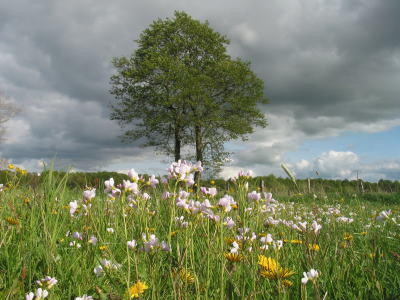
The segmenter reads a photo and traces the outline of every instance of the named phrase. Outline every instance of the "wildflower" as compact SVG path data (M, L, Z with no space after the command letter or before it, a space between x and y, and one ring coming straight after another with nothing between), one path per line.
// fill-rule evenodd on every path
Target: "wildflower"
M15 168L16 167L12 164L8 164L8 169L10 169L11 170Z
M232 197L228 195L225 195L224 197L219 200L217 205L222 208L223 208L224 211L227 212L231 211L232 207L232 205L236 205L236 203Z
M263 268L260 271L260 275L265 278L276 280L282 280L282 283L286 286L291 286L294 284L290 281L286 279L288 278L295 274L295 272L291 270L287 269L281 267L277 261L272 258L266 257L262 255L260 255L258 264Z
M92 235L89 239L88 242L89 243L93 245L96 245L98 241L96 237Z
M83 240L83 234L79 232L74 232L72 235L72 237L76 239Z
M280 267L278 262L275 259L261 255L259 255L259 259L258 264L265 269L272 270L277 268Z
M70 214L72 217L78 208L78 204L76 200L74 201L69 203L69 208Z
M147 193L143 193L142 196L143 199L146 200L150 199L152 197Z
M349 218L342 216L343 217L339 217L335 220L338 222L345 223L351 223L355 220L351 218Z
M238 243L235 241L231 244L232 246L232 250L231 248L230 253L238 253L240 247Z
M133 241L129 241L128 240L127 245L130 249L134 249L137 245L136 240L131 240Z
M228 229L232 229L235 225L235 223L232 218L228 217L226 217L224 221L224 225L226 225Z
M101 265L107 269L111 270L115 270L119 268L120 266L120 264L114 263L112 261L105 259L104 259L100 261Z
M39 300L44 299L48 296L48 291L46 290L42 290L42 288L38 288L35 294L36 296L35 300Z
M131 169L127 172L129 173L127 174L130 179L134 182L138 181L139 180L139 176L137 172L133 169Z
M69 243L70 248L71 247L75 247L79 249L80 247L81 249L81 244L76 242L77 241L73 241Z
M8 224L13 225L19 225L20 223L21 222L17 219L12 217L5 217L5 219L4 219Z
M253 191L250 193L248 193L248 198L249 200L258 201L261 199L261 194L256 192L257 191Z
M83 198L85 202L88 202L95 197L95 193L96 189L94 187L93 189L89 189L84 191L83 194Z
M51 289L56 283L57 285L58 280L56 278L48 276L46 276L46 277L40 280L37 280L36 283L37 284L41 287L46 287L47 289Z
M308 249L314 251L318 251L320 250L320 246L317 244L308 244Z
M323 226L319 224L314 220L312 223L312 227L315 235L317 235L322 227Z
M193 274L188 270L183 268L184 269L179 270L179 272L177 274L181 280L183 282L187 284L191 284L195 282L195 278Z
M295 244L302 244L303 243L302 240L300 240L294 239L296 240L291 240L290 243Z
M388 219L390 214L391 214L391 210L386 210L388 211L381 211L377 217L376 218L377 221L380 221Z
M237 253L233 253L229 252L230 253L224 253L224 256L228 261L233 262L239 262L243 260L243 255Z
M98 265L98 266L94 268L94 272L97 277L100 277L104 275L104 270L101 265Z
M181 217L175 217L175 219L177 223L178 227L184 228L188 227L189 223L188 222L184 220L184 216L179 216Z
M213 180L211 180L210 183L211 185L215 185L215 181Z
M349 241L353 239L353 237L349 232L348 234L347 232L343 234L343 239L347 241Z
M155 175L152 175L149 179L149 183L152 188L154 188L159 182L159 180L155 178Z
M33 300L35 295L34 294L33 292L30 292L25 295L25 300Z
M93 297L92 296L88 296L85 294L81 297L76 297L75 300L93 300Z
M130 298L138 298L149 288L145 282L137 281L136 283L129 288L128 293Z
M114 229L112 228L108 228L106 229L108 233L114 233Z
M99 245L99 250L104 251L108 250L108 246L104 245L100 246Z
M303 272L303 278L301 279L301 283L305 285L309 280L314 281L318 278L319 274L318 270L312 269L308 272Z

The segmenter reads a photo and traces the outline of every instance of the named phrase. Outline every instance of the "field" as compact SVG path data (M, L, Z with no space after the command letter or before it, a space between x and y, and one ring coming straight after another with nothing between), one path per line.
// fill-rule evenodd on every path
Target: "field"
M280 198L250 183L251 173L241 172L227 190L215 186L213 181L205 182L202 188L192 185L193 173L201 167L182 163L169 167L168 178L140 177L132 170L129 174L130 180L118 182L110 179L96 189L84 186L79 190L67 188L67 174L61 178L50 171L43 175L40 185L32 186L21 184L24 171L12 169L8 176L8 183L0 188L0 299L42 299L47 295L46 299L328 299L400 299L400 200L395 195L391 201L381 202L362 199L358 195L346 196L316 194L298 194Z

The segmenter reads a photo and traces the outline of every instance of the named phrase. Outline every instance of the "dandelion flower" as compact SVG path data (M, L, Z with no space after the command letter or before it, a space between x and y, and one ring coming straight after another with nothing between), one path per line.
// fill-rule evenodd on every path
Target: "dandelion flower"
M314 251L318 251L320 250L320 246L317 244L309 244L308 247L308 249Z
M233 262L239 262L243 260L243 255L236 253L224 253L224 256L228 261Z
M265 269L269 270L273 270L279 268L280 266L278 262L275 259L261 255L259 255L259 260L258 264Z
M128 291L130 299L131 298L138 298L149 288L145 282L137 281L135 284L130 287Z
M20 223L20 221L18 219L10 217L7 217L4 219L8 224L13 225L19 225Z
M174 271L174 274L178 276L183 283L188 284L193 284L195 281L195 276L188 270L184 268L182 269L180 269L179 272Z

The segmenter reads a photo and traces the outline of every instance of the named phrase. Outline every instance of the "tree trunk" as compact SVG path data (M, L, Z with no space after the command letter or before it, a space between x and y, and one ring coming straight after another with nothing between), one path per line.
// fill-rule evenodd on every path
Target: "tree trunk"
M201 131L201 127L197 125L195 127L195 138L196 146L195 144L196 150L196 161L201 161L203 164L203 147ZM196 173L195 171L195 177L194 179L197 184L199 184L201 177L201 173L197 171Z
M174 147L175 161L176 162L181 159L181 142L180 131L178 126L176 126L175 129L175 143Z

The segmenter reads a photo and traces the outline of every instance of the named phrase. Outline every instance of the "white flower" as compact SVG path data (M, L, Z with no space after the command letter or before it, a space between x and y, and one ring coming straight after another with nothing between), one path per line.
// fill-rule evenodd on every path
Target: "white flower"
M93 300L93 297L91 296L87 296L86 294L81 297L76 297L75 300Z
M94 272L97 277L100 277L104 275L104 271L101 265L98 265L98 266L94 268Z
M158 179L155 178L155 175L153 175L149 178L149 182L150 186L154 188L159 182Z
M96 237L92 235L88 241L90 243L94 245L96 245L98 240L97 239Z
M25 300L33 300L34 298L34 293L32 292L30 292L25 295Z
M123 180L123 184L122 185L124 189L124 190L129 191L134 193L138 193L138 186L136 182L131 182L128 180Z
M114 229L112 228L108 228L106 229L108 233L114 233Z
M58 280L56 278L48 276L46 276L46 277L40 280L37 280L36 283L37 284L42 287L43 286L49 289L51 289L56 283L57 285Z
M72 237L76 239L83 240L83 234L78 232L74 232L72 235Z
M377 221L380 221L388 219L390 214L391 214L391 210L386 210L388 211L381 211L377 217L376 218Z
M233 248L230 250L230 253L238 253L239 250L239 246L237 242L236 241L231 244Z
M253 191L250 193L248 193L248 198L249 200L258 201L261 199L261 194L256 192L257 191Z
M89 201L93 198L95 197L95 193L96 189L94 187L93 189L85 190L83 193L84 202L85 201Z
M78 204L76 200L74 201L69 203L70 211L70 215L73 216L76 211L78 207Z
M312 227L314 231L315 234L318 234L320 230L322 227L323 226L319 224L314 220L312 223Z
M105 193L108 193L112 191L113 188L114 190L114 180L115 179L111 178L109 180L104 182L105 188L106 186Z
M231 196L227 195L226 195L218 201L217 205L222 208L223 208L224 211L227 212L231 211L232 207L232 205L235 205L236 203Z
M231 217L226 217L224 221L224 225L228 226L227 227L227 228L232 229L235 225L235 223Z
M46 290L42 290L42 288L38 288L35 294L36 296L36 300L45 299L48 295L48 291Z
M313 269L312 269L308 272L303 272L303 278L301 280L302 284L306 284L309 280L314 281L318 278L319 274L317 270Z
M133 241L129 241L128 240L127 245L130 249L134 249L137 245L136 240L131 240Z
M134 181L134 182L139 180L139 178L138 174L134 169L130 169L128 172L128 174L127 174L132 181Z

